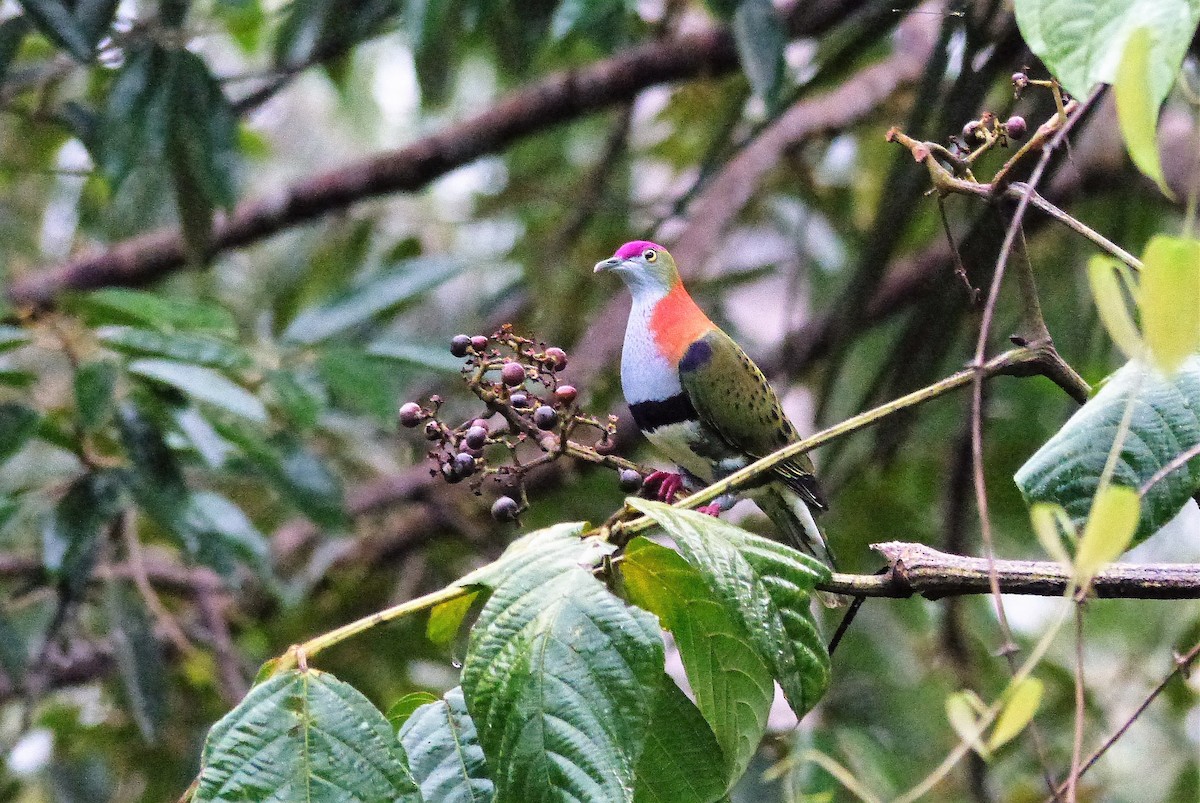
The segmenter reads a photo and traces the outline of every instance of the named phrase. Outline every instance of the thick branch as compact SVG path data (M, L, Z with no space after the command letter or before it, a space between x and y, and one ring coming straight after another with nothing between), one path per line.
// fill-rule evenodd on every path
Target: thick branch
M439 177L482 156L498 152L515 141L587 114L634 98L642 90L656 84L728 73L738 66L732 34L724 27L712 27L631 49L620 56L583 68L559 73L512 94L489 109L443 131L403 147L298 182L277 194L244 202L228 218L218 221L213 234L213 254L241 247L369 198L391 193L417 191ZM49 306L61 292L113 285L142 285L185 266L187 258L183 240L178 230L159 230L28 276L9 285L7 298L17 305ZM844 17L855 4L846 2L798 3L789 15L792 35L808 36L820 33Z
M953 596L990 593L988 560L945 553L921 544L901 542L887 542L871 545L888 560L888 567L882 574L870 575L834 574L832 582L820 586L823 590L851 595L897 598L919 595L931 599ZM1102 598L1155 599L1200 599L1200 564L1113 564L1096 575L1093 587L1095 595ZM994 560L994 567L1000 590L1004 594L1063 596L1070 582L1070 567L1047 561Z

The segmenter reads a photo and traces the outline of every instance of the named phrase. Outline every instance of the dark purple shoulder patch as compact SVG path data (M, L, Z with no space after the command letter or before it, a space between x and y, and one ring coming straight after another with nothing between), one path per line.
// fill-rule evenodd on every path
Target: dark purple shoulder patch
M712 348L705 338L701 338L690 345L680 361L679 368L681 372L693 371L706 365L712 358Z

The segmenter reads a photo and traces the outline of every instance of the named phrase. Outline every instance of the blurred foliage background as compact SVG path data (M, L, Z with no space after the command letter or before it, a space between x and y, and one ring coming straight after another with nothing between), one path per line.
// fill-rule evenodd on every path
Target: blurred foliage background
M891 126L941 142L985 111L1041 123L1054 109L1047 92L1012 98L1012 72L1042 77L1004 2L637 0L124 0L7 0L0 5L0 260L7 299L0 351L0 801L174 800L195 774L205 730L245 693L258 665L293 643L388 604L441 587L501 550L517 530L487 516L498 485L480 497L431 475L420 433L396 429L397 404L439 393L451 417L476 415L446 344L455 333L488 334L503 322L569 351L569 375L591 412L626 414L615 382L626 295L590 267L624 241L648 236L672 248L698 301L765 367L801 430L810 432L957 370L972 355L981 307L956 273L924 170L882 135ZM783 713L735 801L848 800L840 785L815 764L793 759L809 746L833 755L878 793L900 792L927 774L958 740L943 713L946 694L967 687L991 699L1008 679L989 599L868 601L834 657L833 689L799 726ZM869 543L905 539L978 555L978 520L969 485L968 394L947 397L827 448L815 456L833 507L823 521L845 570L871 572L881 564ZM1195 602L1095 601L1087 615L1087 744L1098 743L1166 673L1200 629ZM1126 162L1110 104L1099 104L1043 184L1047 196L1134 254L1154 232L1177 230L1184 215ZM1200 795L1195 681L1177 680L1084 781L1092 800L1186 800ZM1012 472L1069 417L1076 404L1048 380L1000 378L987 385L985 463L999 556L1039 556ZM1063 635L1037 673L1048 689L1039 718L1041 748L1025 734L988 763L970 759L929 799L1018 801L1044 798L1038 751L1057 769L1070 763L1074 645ZM1025 230L1047 322L1061 354L1092 383L1118 365L1088 296L1083 241L1033 213ZM411 690L443 691L456 683L455 652L431 645L420 622L407 620L323 655L321 663L384 707ZM558 464L534 478L522 527L607 516L623 499L612 471ZM951 197L946 212L972 286L986 288L1006 219L979 203ZM1171 99L1162 119L1164 172L1181 200L1195 184L1194 106L1182 92ZM1142 559L1189 560L1198 556L1194 510L1137 550ZM1050 601L1011 598L1007 614L1026 649L1046 625ZM997 315L996 348L1017 323L1017 293L1006 287ZM651 460L622 418L620 454ZM768 528L754 511L737 508L749 527Z

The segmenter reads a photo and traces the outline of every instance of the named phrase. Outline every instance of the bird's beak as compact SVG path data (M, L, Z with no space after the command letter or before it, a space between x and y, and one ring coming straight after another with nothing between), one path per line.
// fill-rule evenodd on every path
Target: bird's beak
M594 267L594 273L598 273L610 270L615 268L622 264L622 260L615 257L598 262Z

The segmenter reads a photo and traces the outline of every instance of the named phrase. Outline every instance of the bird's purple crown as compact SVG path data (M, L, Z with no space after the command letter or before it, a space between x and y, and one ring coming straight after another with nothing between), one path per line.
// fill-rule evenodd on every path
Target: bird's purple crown
M625 243L616 252L614 256L619 259L626 259L641 254L645 249L665 250L662 246L650 241L639 240Z

